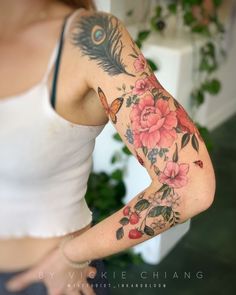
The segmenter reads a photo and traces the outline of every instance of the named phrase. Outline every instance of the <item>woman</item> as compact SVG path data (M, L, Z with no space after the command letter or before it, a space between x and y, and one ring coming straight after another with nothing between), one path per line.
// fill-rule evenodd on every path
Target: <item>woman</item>
M108 281L102 278L103 258L131 247L153 237L176 224L181 223L207 209L213 201L215 190L215 179L212 164L204 143L196 127L181 105L160 85L139 49L135 44L122 23L113 15L88 9L94 5L88 1L25 0L17 1L0 0L0 18L1 32L0 55L1 63L0 74L2 82L0 92L0 136L1 140L0 153L0 264L1 294L47 294L108 294ZM147 170L151 178L150 186L138 194L125 206L96 225L92 226L92 216L84 198L89 173L91 169L94 141L109 119L134 156ZM94 282L103 283L97 287Z

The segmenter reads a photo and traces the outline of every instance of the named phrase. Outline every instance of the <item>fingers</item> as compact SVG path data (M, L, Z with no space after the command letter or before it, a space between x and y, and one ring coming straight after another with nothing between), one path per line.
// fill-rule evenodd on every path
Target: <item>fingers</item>
M85 275L87 276L85 277L94 278L95 277L97 273L97 269L94 267L91 266L87 267Z
M93 278L95 277L97 273L97 269L94 267L90 266L83 270L84 272L84 280L72 283L67 285L67 289L65 291L65 295L96 295L95 291L94 290L90 285L86 279L86 277Z
M82 294L87 295L96 295L96 294L93 288L88 284L85 284L81 286Z
M74 288L70 290L65 291L63 294L68 295L96 295L96 294L91 286L87 283L83 283L82 285L81 283L79 288Z
M70 288L65 287L64 289L60 291L61 290L56 291L55 289L53 290L48 289L48 295L96 295L95 291L94 290L89 284L88 282L82 282L76 287L68 287Z
M28 270L30 271L26 271L20 274L16 275L12 278L7 281L5 286L7 290L12 291L17 291L25 288L30 284L36 281L37 281L36 277L32 271L32 269Z
M66 295L83 295L79 290L75 290L73 291L69 292L71 293L66 293ZM63 295L64 295L64 294L63 293Z
M81 293L79 289L77 289L66 293L64 294L66 295L84 295L82 292Z

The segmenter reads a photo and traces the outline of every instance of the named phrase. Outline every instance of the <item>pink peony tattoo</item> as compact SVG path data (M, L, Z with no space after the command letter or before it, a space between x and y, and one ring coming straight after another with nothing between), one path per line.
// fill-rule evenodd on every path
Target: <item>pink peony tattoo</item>
M184 107L178 106L178 108L176 110L178 120L178 124L182 131L186 131L192 134L196 132L196 128L192 121L186 112L183 108Z
M158 146L162 148L166 148L171 146L177 137L176 130L174 129L177 125L177 120L175 112L170 110L168 102L162 99L159 99L155 102L152 95L148 94L145 97L141 98L137 104L133 105L130 115L131 122L134 138L134 144L136 148L142 147L146 147L149 149L151 149Z

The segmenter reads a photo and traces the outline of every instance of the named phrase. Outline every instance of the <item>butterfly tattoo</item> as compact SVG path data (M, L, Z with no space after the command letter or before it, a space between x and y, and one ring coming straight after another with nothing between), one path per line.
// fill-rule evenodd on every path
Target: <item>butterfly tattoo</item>
M100 87L98 87L98 94L102 104L105 109L105 110L107 114L111 119L114 124L116 124L117 120L117 116L116 115L120 109L123 103L124 99L123 97L119 97L114 100L110 105L109 107L107 100L107 99L104 93Z

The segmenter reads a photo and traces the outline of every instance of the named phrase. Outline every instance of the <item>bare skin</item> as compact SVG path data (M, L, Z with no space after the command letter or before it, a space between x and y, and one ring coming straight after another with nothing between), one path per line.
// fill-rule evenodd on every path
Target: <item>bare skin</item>
M0 104L4 99L9 99L16 94L20 94L29 89L41 80L47 66L48 60L59 34L64 17L73 10L69 7L56 1L34 1L34 5L30 5L30 1L25 0L23 1L1 1L0 4L0 79L5 82L1 84L0 91ZM90 90L85 83L79 83L79 87L73 80L66 78L66 71L71 70L72 64L70 54L65 46L61 65L62 69L59 78L56 111L68 120L77 124L94 125L99 125L104 124L107 120L105 113L99 102L95 98L96 94ZM0 271L11 271L18 270L29 267L36 263L52 249L58 245L62 237L42 238L23 237L21 238L0 239ZM75 232L74 235L79 235L91 227L91 223L89 225ZM42 19L36 19L37 12L43 10ZM97 116L93 117L86 116L89 112L94 113L95 108ZM48 84L49 90L51 85L51 74ZM24 16L29 14L29 19ZM39 41L42 37L44 42Z

